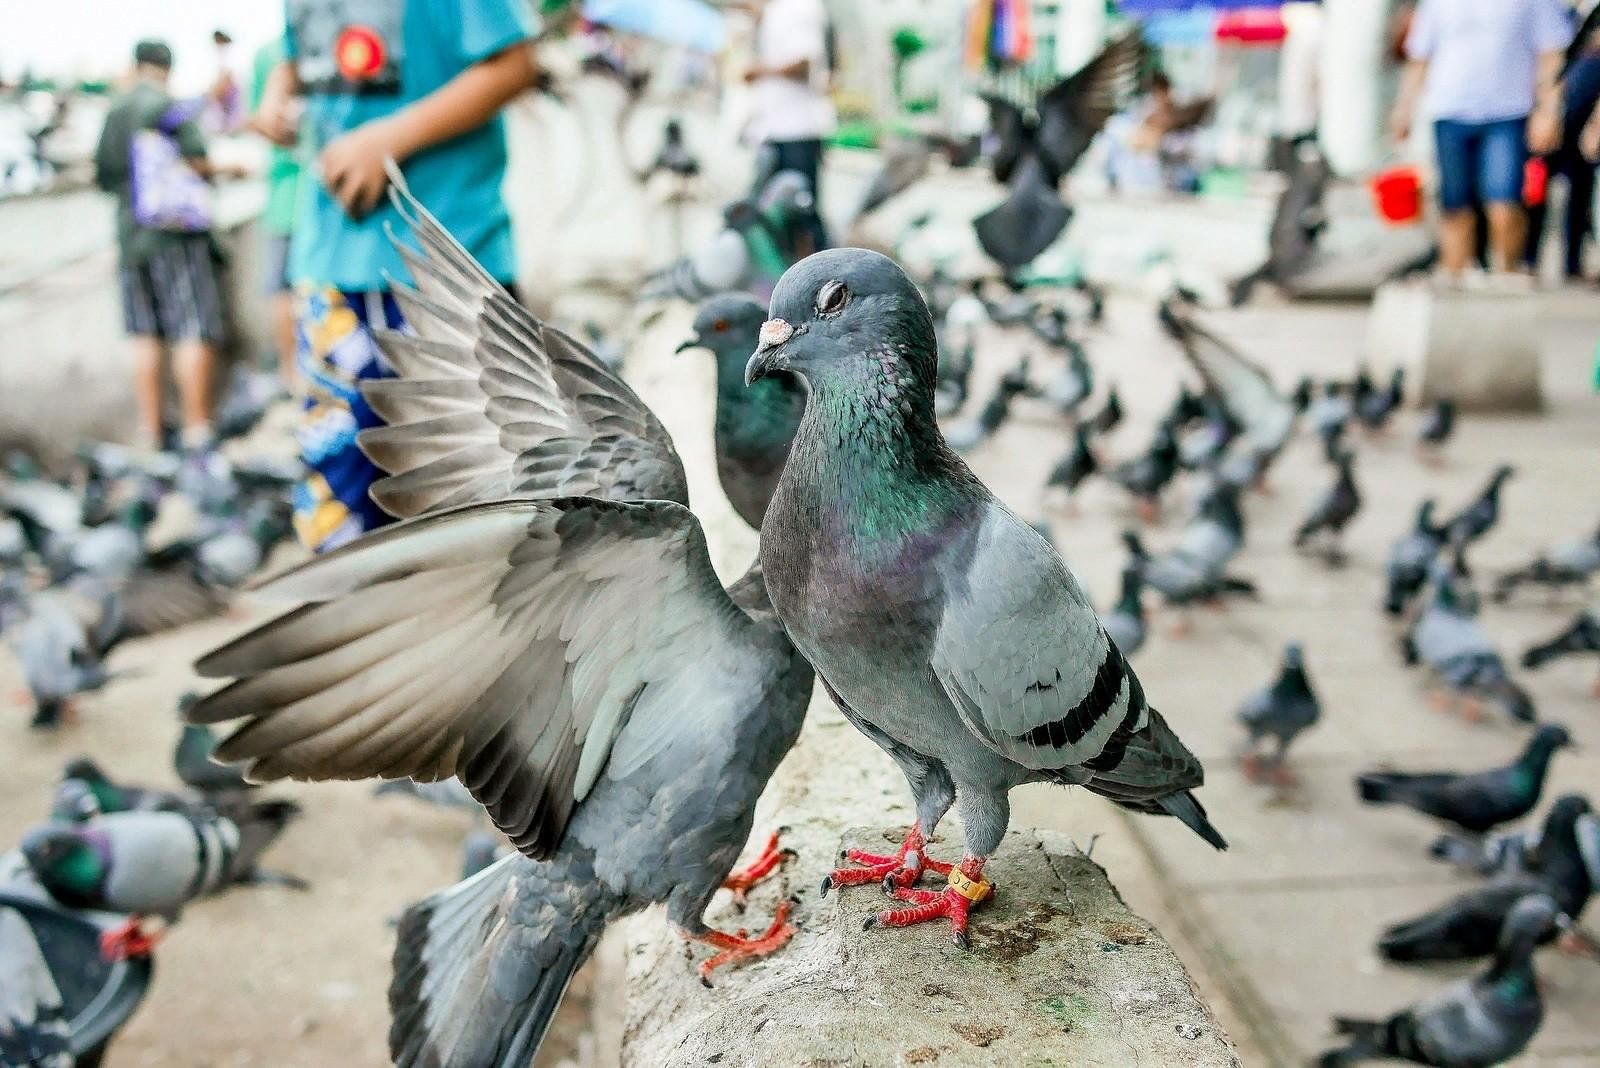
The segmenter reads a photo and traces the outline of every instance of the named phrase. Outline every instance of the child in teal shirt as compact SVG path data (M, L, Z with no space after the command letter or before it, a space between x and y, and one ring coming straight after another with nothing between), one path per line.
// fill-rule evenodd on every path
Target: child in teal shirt
M508 101L535 81L526 0L288 0L284 61L271 75L257 123L282 144L298 140L307 178L301 185L288 273L296 288L298 362L309 393L300 446L311 473L296 493L296 527L304 543L323 552L389 520L366 494L380 473L354 444L357 431L380 423L359 395L359 381L390 374L372 339L371 329L403 325L386 279L408 277L385 229L406 231L386 197L385 158L397 160L412 191L499 281L512 283L513 257L510 223L500 189L506 165L505 135L498 113ZM304 96L304 115L296 127L292 100Z

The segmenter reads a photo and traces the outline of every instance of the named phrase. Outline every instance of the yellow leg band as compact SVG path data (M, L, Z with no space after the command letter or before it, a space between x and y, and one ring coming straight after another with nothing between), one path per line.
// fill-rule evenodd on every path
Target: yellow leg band
M992 884L986 879L973 880L961 871L959 867L952 867L948 877L948 885L959 894L975 904L987 899L992 894Z

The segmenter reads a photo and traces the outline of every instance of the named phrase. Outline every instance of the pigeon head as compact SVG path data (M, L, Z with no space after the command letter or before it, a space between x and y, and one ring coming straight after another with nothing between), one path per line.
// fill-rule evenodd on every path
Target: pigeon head
M1530 749L1541 750L1548 752L1567 747L1572 745L1572 739L1566 728L1561 725L1547 722L1539 727L1530 741Z
M22 839L21 851L26 862L39 882L59 901L73 907L92 907L100 900L100 891L109 872L109 855L101 836L85 827L48 823L29 832Z
M787 371L803 380L814 393L845 392L855 396L872 395L925 407L931 417L937 355L932 317L916 285L890 258L867 250L846 248L820 252L787 269L773 291L768 319L760 331L758 347L746 366L746 385L770 374Z
M706 348L716 356L720 371L725 364L740 371L757 346L760 329L766 318L766 309L755 299L743 293L727 293L713 296L700 305L692 326L692 335L677 347L678 353L693 348Z
M62 780L74 779L93 785L110 782L108 778L100 767L88 757L79 757L70 761L63 767Z
M1556 901L1549 894L1535 893L1520 898L1508 913L1503 923L1496 953L1497 962L1507 964L1526 960L1554 928L1570 926L1570 921L1563 917Z

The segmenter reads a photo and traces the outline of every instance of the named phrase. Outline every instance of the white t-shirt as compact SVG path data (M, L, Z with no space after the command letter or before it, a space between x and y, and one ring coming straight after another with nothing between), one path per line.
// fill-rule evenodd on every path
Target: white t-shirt
M809 80L803 81L787 77L765 76L752 84L753 134L758 140L783 142L818 139L833 131L836 115L824 88L827 81L826 34L827 16L821 0L769 0L761 14L756 37L757 62L761 67L784 67L803 59L809 63Z

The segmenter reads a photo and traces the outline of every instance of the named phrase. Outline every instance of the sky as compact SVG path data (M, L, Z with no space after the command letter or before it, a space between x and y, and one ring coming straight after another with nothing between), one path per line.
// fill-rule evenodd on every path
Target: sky
M201 91L214 73L216 60L210 37L214 29L225 28L235 39L233 66L246 71L255 48L282 30L283 5L275 0L0 0L0 74L9 82L28 69L41 76L115 76L128 68L134 43L145 37L162 37L175 52L174 88L180 92Z

